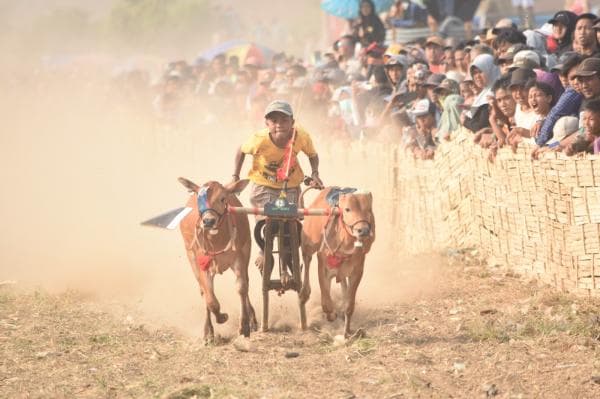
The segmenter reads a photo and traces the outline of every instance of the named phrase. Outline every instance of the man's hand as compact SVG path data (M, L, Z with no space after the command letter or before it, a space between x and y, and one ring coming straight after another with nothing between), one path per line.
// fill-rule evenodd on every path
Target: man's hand
M240 176L236 174L234 174L233 176L232 174L232 179L230 183L228 184L232 184L235 183L240 180Z
M311 180L310 186L313 187L320 189L324 188L324 185L322 181L319 176L319 173L317 172L313 172L311 175L312 182Z

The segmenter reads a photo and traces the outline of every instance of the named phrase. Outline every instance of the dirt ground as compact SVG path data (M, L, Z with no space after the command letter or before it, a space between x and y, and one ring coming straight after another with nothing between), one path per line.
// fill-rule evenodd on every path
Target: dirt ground
M409 290L415 277L430 281L429 289L416 291L407 299L373 305L359 288L355 327L363 333L346 342L341 339L342 325L339 319L333 323L325 322L318 309L318 286L312 291L309 331L301 332L293 321L273 322L272 332L252 334L250 340L236 339L235 328L239 315L230 308L229 330L218 328L219 338L217 344L205 346L201 337L201 323L191 333L172 326L155 324L138 309L73 291L50 293L3 281L0 289L0 397L63 397L272 398L402 398L406 397L591 398L600 397L600 301L557 293L499 267L490 266L481 261L476 249L428 255L399 262L396 275L388 276L398 282L398 290ZM276 296L272 301L276 312L295 313L294 305L279 307Z

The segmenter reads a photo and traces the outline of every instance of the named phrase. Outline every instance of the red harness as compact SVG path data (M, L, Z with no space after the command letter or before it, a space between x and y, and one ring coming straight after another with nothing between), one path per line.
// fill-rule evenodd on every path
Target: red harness
M342 263L351 258L352 255L348 255L344 256L338 254L339 246L335 251L331 251L330 250L331 254L327 255L326 259L327 265L330 269L338 269ZM339 223L347 234L352 235L343 221L343 216L340 212L339 217ZM332 217L336 217L332 211L329 217L329 219L326 225L330 223Z

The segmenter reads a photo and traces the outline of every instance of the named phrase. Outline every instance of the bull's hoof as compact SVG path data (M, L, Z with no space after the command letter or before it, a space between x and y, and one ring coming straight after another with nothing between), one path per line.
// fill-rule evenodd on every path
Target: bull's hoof
M244 325L246 326L240 326L239 333L241 335L242 335L247 338L250 337L250 328L249 324Z
M216 320L218 324L222 324L226 322L228 319L228 314L226 313L221 313L216 316Z
M337 318L337 314L335 311L333 312L326 313L326 317L329 322L332 322L336 320Z
M212 335L205 335L204 338L204 345L207 346L211 346L215 344L215 339L214 334Z

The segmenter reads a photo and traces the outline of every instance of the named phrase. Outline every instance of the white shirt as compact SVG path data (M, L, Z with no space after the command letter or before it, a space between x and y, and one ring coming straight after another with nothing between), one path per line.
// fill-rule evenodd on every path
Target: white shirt
M536 122L543 118L532 110L528 112L522 112L520 104L517 104L516 109L515 115L514 117L516 126L525 129L530 130Z

